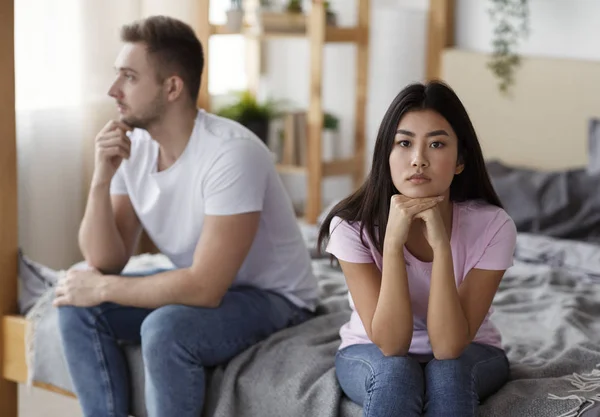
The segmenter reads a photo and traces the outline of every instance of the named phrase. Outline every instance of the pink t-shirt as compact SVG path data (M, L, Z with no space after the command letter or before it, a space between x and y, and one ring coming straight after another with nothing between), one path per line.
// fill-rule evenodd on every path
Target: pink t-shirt
M504 270L512 266L517 232L513 221L504 210L480 201L453 203L453 218L450 242L454 267L455 280L458 287L471 269ZM432 353L426 325L432 263L421 262L405 248L404 252L413 313L413 335L409 353L419 355ZM355 263L375 263L378 268L382 270L382 258L364 230L363 235L366 246L361 243L359 222L351 224L337 217L332 220L330 230L331 236L326 250L340 260ZM349 292L349 299L352 310L350 321L343 325L340 331L342 342L339 349L355 344L372 343L368 337ZM489 319L493 309L489 310L473 341L502 348L500 333Z

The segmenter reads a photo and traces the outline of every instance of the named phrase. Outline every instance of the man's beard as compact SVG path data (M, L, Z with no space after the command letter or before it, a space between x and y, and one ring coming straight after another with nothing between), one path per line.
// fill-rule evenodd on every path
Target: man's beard
M147 110L145 111L139 116L134 115L122 117L121 121L133 128L137 128L147 130L160 121L163 116L165 109L165 104L162 97L162 93L159 93L148 106Z

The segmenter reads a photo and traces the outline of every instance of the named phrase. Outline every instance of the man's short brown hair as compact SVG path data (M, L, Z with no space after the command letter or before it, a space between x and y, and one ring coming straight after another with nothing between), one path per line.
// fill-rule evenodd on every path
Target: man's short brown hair
M197 102L204 62L203 49L199 40L190 26L182 21L166 16L153 16L122 27L121 32L121 41L131 43L145 43L150 58L155 60L158 78L160 82L174 74L178 75L183 81L186 89L194 104Z

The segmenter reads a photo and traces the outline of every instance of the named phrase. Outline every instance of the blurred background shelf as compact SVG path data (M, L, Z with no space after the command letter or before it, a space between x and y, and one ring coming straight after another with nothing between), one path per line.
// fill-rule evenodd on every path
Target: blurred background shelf
M301 14L262 12L253 19L263 24L249 24L246 18L240 30L230 30L231 26L211 24L209 20L209 0L203 0L200 11L201 15L198 35L205 49L205 56L209 56L209 40L211 36L233 35L242 35L246 37L247 59L247 71L249 83L248 90L256 94L259 86L261 70L261 50L263 42L273 39L307 39L309 46L309 60L305 69L310 75L309 102L305 117L305 134L297 140L304 140L303 147L302 164L290 163L290 161L298 162L298 157L289 155L276 166L280 174L302 174L306 176L307 193L304 214L306 223L314 224L322 209L322 183L324 178L330 176L351 176L354 188L359 187L364 178L365 142L368 64L369 60L369 34L370 0L356 0L357 14L357 24L351 27L338 27L332 24L332 17L323 1L313 0L309 12ZM322 144L324 124L324 113L322 99L323 69L324 63L323 54L326 43L350 43L356 46L356 80L354 146L351 157L324 161ZM206 70L203 75L198 103L199 107L210 111L210 98L208 90L209 71ZM252 0L245 0L243 10L251 10Z

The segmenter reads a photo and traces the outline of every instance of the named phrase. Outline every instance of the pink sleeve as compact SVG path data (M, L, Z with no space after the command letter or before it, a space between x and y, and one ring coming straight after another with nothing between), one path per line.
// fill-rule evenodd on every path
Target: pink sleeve
M338 217L334 217L331 222L330 229L330 236L326 251L334 256L338 259L343 261L355 263L375 263L371 253L370 249L363 244L360 237L360 226L358 223L351 225L346 221ZM365 243L369 243L365 235Z
M490 240L481 257L473 268L491 270L505 270L513 265L513 258L516 245L517 230L513 221L506 212L500 211L488 229L488 233L493 235Z

